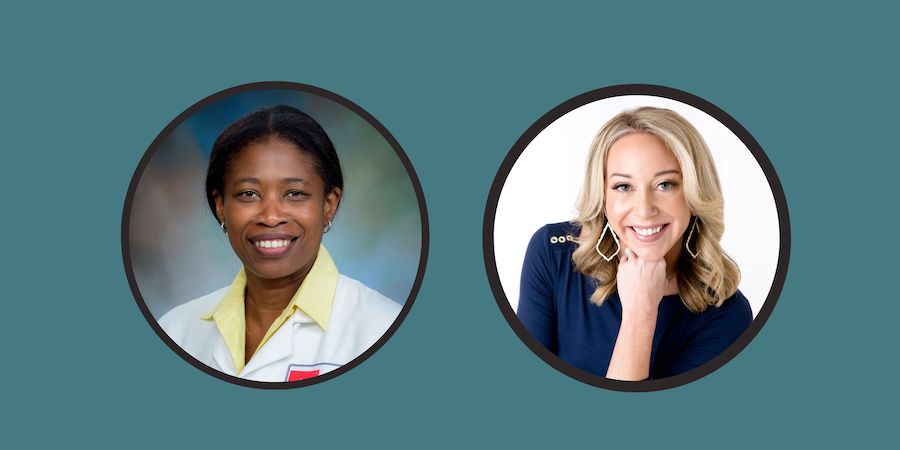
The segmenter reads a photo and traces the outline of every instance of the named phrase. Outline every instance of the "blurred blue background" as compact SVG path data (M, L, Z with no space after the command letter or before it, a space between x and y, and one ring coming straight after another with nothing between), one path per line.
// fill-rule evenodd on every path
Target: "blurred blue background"
M332 140L340 158L345 180L343 198L332 229L323 240L341 273L356 279L401 304L407 300L417 272L422 242L420 213L413 184L396 152L378 130L357 114L344 106L323 96L298 90L267 89L236 93L205 105L181 123L161 141L140 176L130 212L129 242L133 272L143 298L156 319L174 307L229 284L239 269L240 263L207 206L204 184L210 150L216 138L227 125L254 110L278 104L293 105L318 121Z

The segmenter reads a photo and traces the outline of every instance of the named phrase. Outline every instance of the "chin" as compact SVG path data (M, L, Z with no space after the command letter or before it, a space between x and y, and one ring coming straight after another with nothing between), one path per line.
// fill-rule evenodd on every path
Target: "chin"
M291 276L301 269L298 269L299 264L294 264L290 265L284 264L280 264L283 261L279 261L279 264L276 264L254 263L249 265L245 264L245 269L262 279L272 280L286 278Z
M645 260L653 262L658 261L665 259L665 253L661 253L657 251L644 252L642 253L637 251L638 256Z
M639 244L633 246L629 245L629 248L640 258L649 261L657 261L665 259L668 250L664 250L661 248L647 248Z

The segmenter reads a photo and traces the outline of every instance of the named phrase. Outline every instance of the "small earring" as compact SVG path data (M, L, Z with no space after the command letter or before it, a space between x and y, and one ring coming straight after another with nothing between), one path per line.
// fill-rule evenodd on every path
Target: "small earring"
M224 234L227 234L227 229L223 220L220 224L221 229Z
M332 228L332 221L328 221L324 227L323 235L324 233L328 233Z
M698 235L699 240L699 233L700 233L698 221L700 216L695 216L691 229L687 238L685 241L685 248L692 258L696 259L699 253L699 249L696 253L691 250L689 244L692 236L696 228Z
M615 233L610 226L608 220L595 246L595 249L600 256L604 258L607 262L611 261L620 251L620 246L619 241ZM607 257L600 249L600 243L602 242L603 238L607 231L609 231L615 242L617 247L615 252L611 255Z

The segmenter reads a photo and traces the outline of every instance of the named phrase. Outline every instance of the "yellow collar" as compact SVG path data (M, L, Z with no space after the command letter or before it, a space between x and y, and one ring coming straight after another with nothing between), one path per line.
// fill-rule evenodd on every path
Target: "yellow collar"
M285 322L298 310L310 317L325 331L327 328L339 275L336 266L324 246L320 245L316 259L310 271L280 316L272 324L256 350L254 355ZM244 369L246 335L245 312L246 273L242 267L225 295L215 308L203 316L202 320L214 320L229 350L238 373Z

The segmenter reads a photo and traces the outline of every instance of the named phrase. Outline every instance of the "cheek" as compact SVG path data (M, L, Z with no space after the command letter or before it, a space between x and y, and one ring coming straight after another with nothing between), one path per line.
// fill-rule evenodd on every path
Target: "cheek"
M686 202L683 197L672 201L671 205L669 209L674 217L679 220L686 221L690 218L691 214Z
M613 226L618 226L624 216L623 211L625 210L624 206L621 201L618 201L609 197L607 197L605 201L605 212L607 219L611 221Z
M307 233L314 233L317 231L322 231L326 221L324 205L320 202L310 203L299 205L292 211L291 215L296 224L305 229Z
M691 214L683 198L672 202L669 206L668 209L674 220L676 235L680 236L686 231L690 224Z
M223 215L228 224L233 227L241 227L248 222L253 215L252 209L246 205L236 202L225 202L223 209Z
M300 206L295 211L297 216L301 217L305 220L321 220L325 215L325 206L323 202L310 202Z

